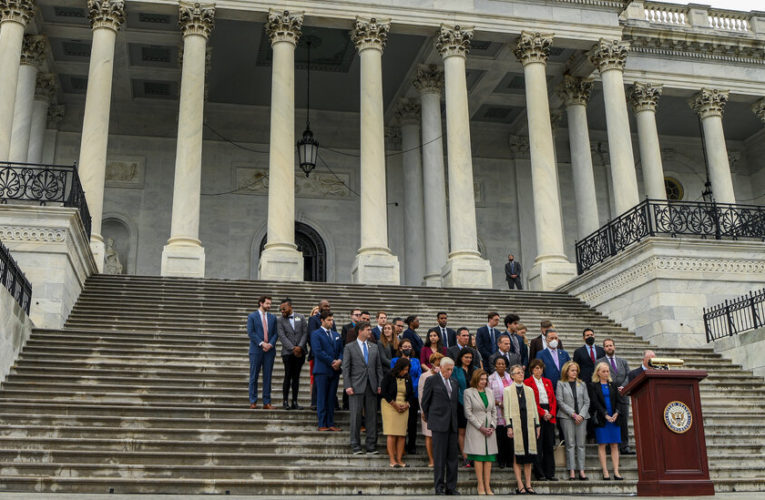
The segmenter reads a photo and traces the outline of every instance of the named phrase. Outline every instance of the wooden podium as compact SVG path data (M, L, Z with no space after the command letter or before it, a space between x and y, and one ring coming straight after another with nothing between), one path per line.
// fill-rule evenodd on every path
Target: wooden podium
M689 496L714 495L714 484L710 480L698 382L707 376L707 372L700 370L650 370L645 371L624 388L623 395L631 395L639 477L636 490L639 496Z

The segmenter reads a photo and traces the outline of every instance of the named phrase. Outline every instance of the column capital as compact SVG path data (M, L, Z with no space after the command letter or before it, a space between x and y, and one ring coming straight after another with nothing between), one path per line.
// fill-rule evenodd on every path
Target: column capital
M721 117L726 104L729 98L729 91L725 90L711 89L702 88L698 93L694 94L688 102L690 107L703 119L712 116L717 116Z
M21 65L39 66L43 61L45 57L45 52L47 45L47 38L43 35L24 35L20 63Z
M420 119L421 107L420 103L413 99L405 98L401 98L397 104L394 113L397 123L402 126L409 124L420 124Z
M304 16L302 12L291 12L287 10L278 11L280 10L271 9L268 14L267 22L265 26L266 32L272 45L278 42L288 42L296 46L298 41L301 36Z
M0 23L5 22L15 22L26 26L33 16L34 16L36 7L33 0L0 0Z
M573 105L581 105L586 106L590 97L593 84L593 80L579 77L575 77L569 74L565 74L564 78L559 87L558 92L566 106Z
M588 57L593 64L597 67L601 73L610 70L616 70L623 71L625 66L627 56L629 47L629 42L618 40L612 40L600 39L598 43L588 52Z
M646 111L650 111L655 112L658 102L663 90L663 86L644 82L634 82L634 84L630 89L628 95L628 100L630 105L635 113Z
M390 19L366 18L357 16L354 22L354 26L350 33L351 39L355 45L359 53L366 49L375 49L382 52L387 44L388 35L390 28Z
M107 28L117 32L125 20L125 5L124 0L88 0L88 4L89 16L92 29Z
M472 26L463 27L459 25L453 26L442 24L436 34L436 48L443 58L454 56L458 56L466 58L470 50L472 40L474 36L474 30Z
M205 3L180 1L179 4L179 12L178 25L182 32L184 37L192 35L199 35L208 38L214 27L215 5L211 3Z
M397 126L387 126L384 130L385 141L387 149L397 150L401 150L401 139L402 141L401 129Z
M529 32L523 31L517 41L516 46L513 51L515 55L522 64L524 66L531 63L539 63L546 64L552 46L554 34L550 33Z
M758 101L752 106L752 110L757 118L758 118L765 123L765 98L763 98Z
M62 120L65 114L65 106L61 104L56 105L50 105L48 108L47 118L48 122L48 128L53 128L57 127L58 123Z
M57 87L54 73L38 73L36 80L35 99L42 100L53 101L56 95Z
M418 66L416 78L412 82L413 86L422 94L427 93L441 94L444 86L444 75L443 70L434 64L427 65L422 64Z

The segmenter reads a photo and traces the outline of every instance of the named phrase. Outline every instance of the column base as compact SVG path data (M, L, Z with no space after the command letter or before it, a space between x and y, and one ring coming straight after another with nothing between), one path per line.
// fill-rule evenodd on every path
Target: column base
M355 258L352 271L352 282L359 284L388 285L400 285L400 271L398 258L387 249L366 249L360 251Z
M437 288L442 286L442 280L440 274L428 274L430 275L425 275L423 279L422 286L429 287L437 287Z
M557 257L541 260L537 260L531 269L528 274L528 279L529 289L535 291L553 291L577 276L576 265L561 257Z
M201 245L185 244L171 244L163 246L161 266L161 276L176 277L181 277L204 278L205 274L205 253L204 249Z
M283 246L271 247L267 246L261 254L258 267L259 280L292 281L304 281L304 261L302 252L297 251L294 247Z
M492 288L492 273L491 266L489 261L481 258L477 253L458 253L450 254L449 259L442 269L441 280L443 287Z
M105 261L105 244L102 237L100 235L92 234L90 238L90 244L91 252L95 261L98 274L99 273L103 273Z

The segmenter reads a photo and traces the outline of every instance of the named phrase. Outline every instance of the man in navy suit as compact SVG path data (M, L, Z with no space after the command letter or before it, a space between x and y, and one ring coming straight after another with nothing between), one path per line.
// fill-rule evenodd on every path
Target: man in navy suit
M537 353L536 359L540 359L544 362L545 366L542 377L550 379L555 390L557 384L561 376L560 370L566 362L570 361L570 357L567 352L559 348L559 341L557 331L551 328L545 331L545 340L547 344L547 348Z
M495 328L499 325L499 314L496 312L490 312L487 316L488 321L487 325L479 328L476 333L476 345L480 354L484 360L488 361L492 354L498 351L497 340L501 333L499 329Z
M590 328L585 328L583 332L583 337L585 344L575 350L573 360L579 364L580 368L580 378L587 383L591 383L595 367L596 361L606 355L604 349L595 345L595 338L594 331Z
M319 312L308 319L308 346L310 349L310 334L321 327L321 322L320 315L322 311L327 311L331 310L329 301L325 299L321 299L318 304ZM312 378L311 389L311 402L310 404L311 410L315 411L317 407L316 400L316 387ZM309 366L310 372L313 373L314 361L314 354L311 348L308 355ZM336 332L335 322L333 322L331 329Z
M429 329L428 334L432 331L436 331L441 338L442 344L447 350L457 344L456 338L457 334L455 330L447 327L448 319L448 314L442 311L437 313L437 321L438 325Z
M375 343L378 342L382 334L383 328L387 321L387 313L384 311L379 311L376 316L376 320L377 324L372 330L373 340ZM372 338L369 339L372 341Z
M249 392L250 408L255 410L258 397L258 380L261 369L263 370L263 390L262 390L264 409L271 409L271 382L273 366L276 354L275 346L277 338L277 332L276 317L268 312L271 306L271 296L260 296L258 303L258 310L249 314L247 321L247 330L250 341L249 354L250 363Z
M520 317L515 314L511 313L505 316L504 321L506 332L505 334L510 336L511 344L509 351L520 356L521 364L524 368L524 372L528 369L529 359L528 350L521 335L517 333L520 322Z
M331 329L334 323L332 311L325 310L320 313L321 327L311 333L311 344L314 352L315 362L313 370L317 396L317 407L318 431L341 431L334 423L335 399L341 371L343 352L343 344L339 334Z

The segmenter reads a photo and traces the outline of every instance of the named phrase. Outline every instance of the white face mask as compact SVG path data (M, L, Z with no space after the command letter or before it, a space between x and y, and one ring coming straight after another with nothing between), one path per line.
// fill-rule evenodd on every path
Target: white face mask
M558 346L558 340L553 340L549 342L548 341L548 346L553 349L556 349Z

